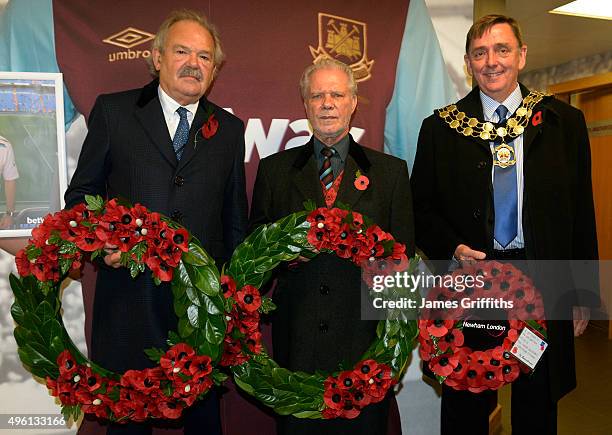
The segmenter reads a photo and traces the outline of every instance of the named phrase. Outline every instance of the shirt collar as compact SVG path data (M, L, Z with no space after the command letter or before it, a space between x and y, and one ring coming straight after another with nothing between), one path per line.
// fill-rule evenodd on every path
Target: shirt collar
M188 105L182 106L168 95L162 88L161 86L158 86L158 94L161 106L164 113L166 117L170 117L174 115L176 111L180 107L184 107L193 115L195 115L199 104L199 100L194 103Z
M348 155L350 142L349 135L345 135L345 136L332 146L335 150L337 155L343 163L345 162ZM314 149L315 155L318 159L321 155L321 151L326 145L314 136Z
M491 121L498 106L502 104L508 109L508 116L511 116L521 105L523 98L518 82L513 92L501 103L498 102L484 93L481 89L480 92L480 97L483 109L483 113L486 121Z

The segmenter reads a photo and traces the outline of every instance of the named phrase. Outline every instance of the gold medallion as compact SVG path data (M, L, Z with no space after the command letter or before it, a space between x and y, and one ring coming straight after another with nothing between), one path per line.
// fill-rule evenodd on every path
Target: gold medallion
M505 143L502 143L494 148L493 152L494 162L493 162L495 166L499 166L501 168L505 168L516 164L514 148Z

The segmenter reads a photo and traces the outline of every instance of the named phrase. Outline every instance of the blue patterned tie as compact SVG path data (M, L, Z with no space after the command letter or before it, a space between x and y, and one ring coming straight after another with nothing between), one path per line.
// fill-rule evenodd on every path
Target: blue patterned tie
M173 140L173 146L177 159L180 160L183 154L184 148L187 143L190 129L187 117L188 110L184 107L180 107L175 111L179 114L180 120L175 133Z
M496 166L494 168L494 198L495 220L494 237L501 246L505 248L510 242L516 238L517 232L518 209L517 204L517 185L516 164L503 168ZM495 112L498 115L500 124L505 121L508 110L504 105L499 105ZM508 143L509 147L513 147L512 143Z

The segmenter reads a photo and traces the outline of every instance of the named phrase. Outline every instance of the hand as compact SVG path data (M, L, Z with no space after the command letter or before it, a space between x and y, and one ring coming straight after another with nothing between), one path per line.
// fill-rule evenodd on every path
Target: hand
M112 244L106 243L104 249L107 255L104 256L104 261L106 265L113 268L117 268L121 267L120 259L121 257L121 252L117 248L117 246Z
M10 215L5 213L3 217L0 220L0 229L9 229L12 227L13 223L13 219Z
M590 318L590 307L573 306L573 318L574 336L577 337L583 334L585 330L588 325Z
M455 250L453 255L456 260L461 263L465 262L470 263L474 262L478 260L484 260L487 255L483 252L472 249L466 245L460 243Z

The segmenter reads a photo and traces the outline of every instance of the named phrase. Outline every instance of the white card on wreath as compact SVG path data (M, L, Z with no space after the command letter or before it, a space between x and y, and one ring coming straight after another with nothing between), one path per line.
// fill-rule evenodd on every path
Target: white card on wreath
M537 364L548 345L548 343L541 337L535 333L529 328L525 326L511 350L511 353L520 361L527 365L533 370Z

